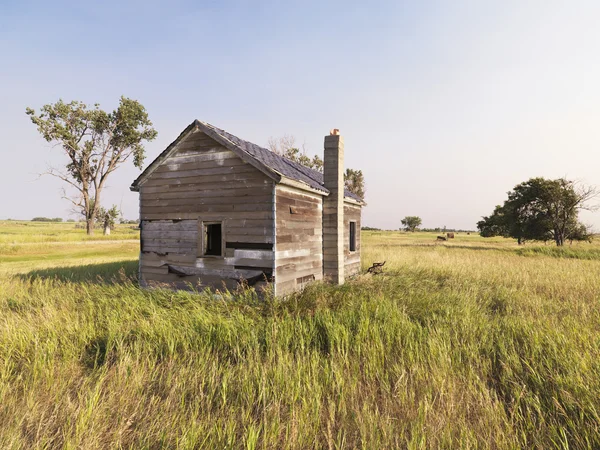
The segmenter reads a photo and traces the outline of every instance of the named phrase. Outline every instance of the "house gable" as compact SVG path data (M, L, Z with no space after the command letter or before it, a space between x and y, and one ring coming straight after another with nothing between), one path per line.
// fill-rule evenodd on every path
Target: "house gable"
M169 219L183 219L195 214L213 212L227 212L240 216L249 203L256 204L271 203L273 180L230 150L198 130L193 130L182 139L154 165L153 170L146 174L137 187L140 193L140 211L143 218L160 218L155 215L170 215Z
M133 183L131 187L131 191L137 191L166 160L189 149L196 152L200 149L199 145L204 149L219 146L226 148L240 159L249 164L276 182L280 182L281 176L258 161L249 155L230 141L222 137L211 128L198 121L195 121L184 129L177 139L170 144L141 174Z

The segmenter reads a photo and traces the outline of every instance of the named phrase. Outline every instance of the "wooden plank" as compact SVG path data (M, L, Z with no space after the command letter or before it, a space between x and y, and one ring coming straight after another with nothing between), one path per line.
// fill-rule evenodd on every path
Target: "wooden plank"
M273 250L252 250L238 249L234 249L232 254L237 260L246 259L255 259L273 261L275 257Z
M143 194L140 196L142 203L147 205L166 204L184 204L193 203L196 199L217 197L222 198L226 201L225 197L251 197L268 195L271 196L271 187L267 185L263 185L255 188L219 188L207 190L186 192L161 193Z
M164 172L181 169L182 170L201 168L204 163L212 164L214 168L220 161L224 161L219 165L228 165L228 161L232 161L232 165L243 165L243 161L232 152L226 151L222 151L222 149L214 149L214 151L198 153L190 153L190 152L172 155L159 166L162 172Z
M277 229L284 235L286 231L292 234L297 230L310 230L314 233L321 230L320 224L316 221L310 220L311 221L293 220L291 218L283 219L278 215L276 225L277 223Z
M227 242L236 242L259 243L273 243L273 236L271 235L264 236L242 235L234 235L228 233L226 237Z
M317 261L306 261L302 262L281 265L276 268L276 274L280 275L289 272L294 273L298 273L303 271L307 271L310 273L316 273L322 269L322 265Z
M198 257L195 262L194 267L204 269L233 269L235 262L235 258L221 257L209 257L206 256L202 257Z
M279 244L286 245L288 249L291 248L317 248L321 247L322 239L320 235L308 235L301 234L297 235L293 235L283 236L277 235L277 240L278 248L279 250Z
M302 207L285 205L277 204L276 209L277 213L283 217L281 218L289 219L289 215L294 216L294 220L310 220L321 221L322 212L314 208ZM295 213L290 214L290 208L294 209Z
M267 177L252 167L240 166L242 167L236 167L231 170L215 169L210 169L213 173L208 173L196 175L189 175L177 177L154 177L151 175L149 179L144 183L144 187L149 186L158 186L167 184L178 185L194 183L215 182L220 182L224 183L239 180L263 180ZM221 173L215 172L216 171L221 171Z
M273 264L273 259L256 259L240 258L236 258L235 261L234 266L240 266L259 267L264 268L262 267L267 267L272 268Z
M242 218L246 217L256 219L268 219L273 217L273 212L267 209L260 211L233 211L230 209L226 211L223 211L223 205L218 206L208 205L203 205L198 211L192 212L187 212L171 213L167 211L150 212L142 211L141 216L142 220L158 220L176 217L175 218L186 220L187 219L196 219L205 213L223 212L225 218ZM233 205L229 205L229 209L233 207ZM236 207L243 206L241 205L236 205Z
M160 246L164 245L169 246L184 248L191 248L196 246L197 239L191 240L187 240L175 238L166 238L160 237L158 238L149 239L144 242L145 247ZM146 251L143 248L142 251Z
M237 170L233 169L236 166L244 166L248 164L237 157L223 159L222 158L209 160L182 162L179 163L171 160L169 160L158 167L154 173L157 174L180 173L184 173L189 171L193 172L199 170L203 170L226 167L231 168L233 173Z
M222 159L237 158L237 156L232 152L221 147L214 147L200 152L190 153L175 153L163 162L164 165L183 164L204 161Z
M319 273L313 268L305 268L307 269L295 270L285 270L277 269L275 276L276 283L289 281L291 280L295 280L298 278L310 275L315 275L315 279Z
M160 255L154 252L142 252L141 256L141 260L146 261L162 262L167 263L167 262L190 263L195 263L197 257L195 253L181 254L174 254Z
M294 199L283 197L277 196L277 200L276 203L281 206L285 207L286 206L291 206L302 207L310 209L318 209L321 202L311 201L307 201L299 199Z
M150 231L142 229L141 235L143 239L161 239L159 238L168 239L182 239L187 241L191 241L195 242L197 240L198 234L197 230L193 231Z
M296 255L298 256L292 255L285 257L281 257L283 258L278 257L277 260L278 267L287 265L291 264L295 264L309 262L317 262L321 267L322 261L322 254L312 254L307 256L303 255Z
M241 220L266 220L272 223L273 213L269 209L260 210L244 205L200 205L197 211L184 214L171 215L167 212L163 213L154 214L156 220L163 218L170 217L191 218L201 220L204 218L210 218L210 220L224 219Z
M241 180L209 181L197 183L175 184L165 184L157 186L143 186L141 190L141 195L148 197L152 194L157 194L161 196L168 193L172 194L181 193L197 193L205 190L209 190L217 188L220 186L226 189L243 189L258 188L266 186L271 190L273 185L267 180L249 179L251 180Z
M151 231L197 231L197 220L183 220L179 221L167 220L154 220L156 221L142 220L142 232Z
M232 235L237 236L272 236L273 232L272 228L268 227L231 227L227 222L227 226L224 231L225 237L229 240L228 236Z
M258 210L272 204L272 196L267 193L262 193L259 195L254 195L248 196L244 195L232 196L227 196L226 200L222 197L200 197L180 200L182 201L170 199L163 201L159 199L150 201L142 199L141 204L143 208L166 206L179 206L202 205L220 205L224 203L231 204L244 204L248 209L246 210ZM267 204L262 206L257 205L262 203Z
M247 165L245 166L225 166L181 171L167 172L155 172L152 174L150 179L154 180L163 179L169 179L174 178L179 180L189 178L195 178L207 175L218 175L238 173L253 172L257 170L251 165Z
M191 135L185 140L179 144L177 152L174 154L183 154L193 152L197 153L201 152L203 153L211 151L222 151L226 148L211 138L203 134L201 137L196 137L196 135Z
M152 206L142 205L142 214L145 220L147 214L158 214L163 213L165 217L184 217L182 214L189 214L185 217L192 216L196 212L196 217L200 216L202 212L214 211L220 208L205 208L205 206L216 206L216 204L219 199L200 199L196 204L184 205L156 206ZM232 198L232 202L234 202L234 210L241 211L254 211L259 210L268 211L270 204L264 200L262 203L242 203L248 199L239 198L241 199ZM227 213L222 216L227 218Z
M150 179L142 186L141 190L150 190L151 188L166 189L174 189L180 186L183 188L188 187L191 189L196 185L201 185L209 183L222 183L243 185L245 183L255 182L272 183L272 181L267 178L260 172L257 173L245 171L243 172L236 172L228 174L208 175L183 179Z

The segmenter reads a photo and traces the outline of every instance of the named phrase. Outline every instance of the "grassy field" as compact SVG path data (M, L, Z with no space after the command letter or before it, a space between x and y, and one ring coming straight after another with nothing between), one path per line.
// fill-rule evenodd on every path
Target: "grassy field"
M0 223L0 449L48 448L91 449L122 448L291 448L499 448L600 448L600 244L580 244L566 249L531 245L519 249L512 241L460 234L452 242L436 243L434 234L363 231L363 266L386 260L384 275L363 275L339 288L318 284L287 300L260 300L250 291L215 296L207 293L146 291L136 288L137 232L126 226L103 241L98 235L89 241L73 224Z

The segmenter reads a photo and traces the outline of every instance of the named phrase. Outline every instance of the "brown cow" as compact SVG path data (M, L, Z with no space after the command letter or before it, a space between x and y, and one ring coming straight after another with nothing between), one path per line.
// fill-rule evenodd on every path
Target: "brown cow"
M437 240L441 241L445 241L448 239L444 236L437 236Z

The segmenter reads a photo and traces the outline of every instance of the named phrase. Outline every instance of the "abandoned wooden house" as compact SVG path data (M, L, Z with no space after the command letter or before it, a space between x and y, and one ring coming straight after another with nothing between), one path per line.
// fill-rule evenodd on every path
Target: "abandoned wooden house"
M272 282L275 295L284 295L300 289L313 280L327 279L339 284L360 270L361 243L360 238L362 199L344 189L344 144L336 129L324 139L324 173L313 170L203 122L194 121L144 171L132 184L131 189L140 193L141 252L140 257L140 283L145 286L166 282L174 287L194 285L235 288L242 280L257 287Z

